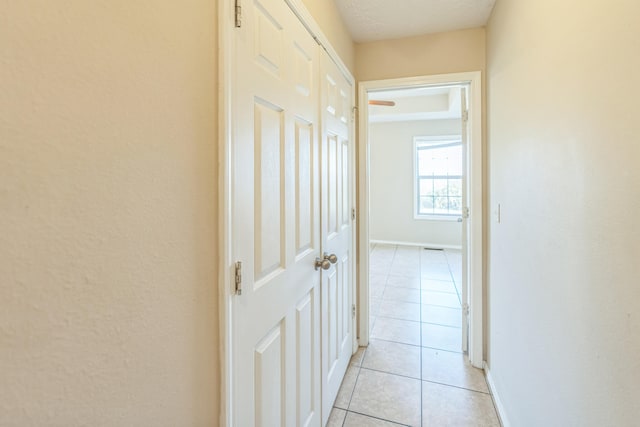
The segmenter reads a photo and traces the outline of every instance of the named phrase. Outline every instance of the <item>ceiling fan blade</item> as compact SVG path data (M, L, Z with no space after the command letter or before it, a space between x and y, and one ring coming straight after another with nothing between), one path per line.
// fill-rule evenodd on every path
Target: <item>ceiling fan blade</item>
M394 106L397 104L393 101L375 100L369 100L368 103L369 105L386 106Z

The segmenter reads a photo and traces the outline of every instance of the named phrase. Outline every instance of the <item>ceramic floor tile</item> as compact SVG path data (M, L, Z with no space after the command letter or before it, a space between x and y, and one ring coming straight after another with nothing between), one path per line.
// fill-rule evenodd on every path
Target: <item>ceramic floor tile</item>
M461 310L447 307L436 306L423 304L421 307L421 321L424 323L429 323L460 328L462 323Z
M410 320L419 322L421 317L420 309L421 305L416 303L412 303L399 301L389 301L383 300L378 309L377 315L392 318L404 320Z
M386 284L389 286L406 288L419 289L421 288L420 278L419 274L411 277L407 276L398 276L391 274L387 278Z
M387 421L351 412L348 412L345 420L343 426L346 427L394 427L401 426L403 425Z
M402 277L420 277L421 273L419 265L409 265L394 263L388 271L389 275L392 275Z
M347 412L344 410L337 408L334 407L332 410L326 427L342 427L344 423Z
M357 378L360 371L360 367L355 365L349 365L342 383L337 395L334 407L341 409L348 409L349 404L352 397L353 391L355 387Z
M370 314L376 316L378 315L379 309L383 299L379 298L371 297L370 300Z
M434 305L452 308L461 308L460 300L458 298L457 294L437 292L433 291L422 291L422 304Z
M464 427L468 426L501 427L490 395L448 386L423 381L422 394L422 427L429 427L435 426L442 427Z
M369 370L362 368L349 408L349 410L363 414L406 425L415 426L420 426L421 410L420 394L421 385L419 380Z
M471 366L466 356L462 354L426 348L422 348L422 379L428 381L439 383L447 385L460 387L480 392L489 393L483 370Z
M427 279L447 281L453 281L452 275L451 275L450 271L440 270L429 270L421 272L421 279Z
M359 347L356 353L352 355L350 362L351 365L360 366L361 366L362 362L366 349L366 347Z
M382 298L386 287L385 285L377 284L375 285L370 285L369 290L369 294L370 298Z
M421 361L420 347L392 342L371 339L361 366L364 368L420 379L420 359Z
M376 263L372 263L374 264L370 264L370 275L382 275L386 276L389 272L391 266L390 264Z
M443 292L456 294L456 290L454 282L450 281L427 279L421 279L421 287L423 291L428 291L426 290L432 291Z
M422 323L422 346L426 347L457 352L461 352L461 329L425 323Z
M420 345L421 324L418 322L407 321L381 317L377 317L371 335L371 339L378 339L414 345Z
M417 289L402 288L389 286L386 286L383 295L384 300L400 301L407 302L420 303L421 291Z
M386 283L387 279L387 275L379 274L370 274L369 279L369 285L370 287L377 286L384 286Z

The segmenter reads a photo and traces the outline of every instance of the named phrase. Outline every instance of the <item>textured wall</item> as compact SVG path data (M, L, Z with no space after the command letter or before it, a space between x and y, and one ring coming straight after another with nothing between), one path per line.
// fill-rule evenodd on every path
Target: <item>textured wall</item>
M501 203L501 224L493 217L490 227L490 282L489 366L512 426L634 426L640 418L640 286L640 229L637 217L640 210L640 144L636 104L640 91L635 81L640 73L640 3L632 0L602 2L571 0L499 0L488 27L489 134L491 210Z
M218 381L216 280L217 246L216 177L216 1L194 0L179 2L133 1L27 0L0 2L0 250L0 426L162 426L217 425Z
M357 79L361 81L440 74L473 71L485 71L485 32L484 28L471 29L398 39L356 44L356 54L355 67Z
M416 220L414 216L415 207L414 198L414 136L431 136L460 135L461 120L451 120L436 120L403 122L371 123L369 136L370 150L370 239L375 240L400 241L409 243L452 246L461 247L461 223L450 221Z

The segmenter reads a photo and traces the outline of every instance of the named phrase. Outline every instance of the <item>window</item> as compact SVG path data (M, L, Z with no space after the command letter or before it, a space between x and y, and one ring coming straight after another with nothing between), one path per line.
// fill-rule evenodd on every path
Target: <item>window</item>
M450 218L456 218L461 215L462 203L462 143L459 137L452 138L448 137L435 139L423 137L415 137L415 154L416 188L415 195L416 205L415 212L417 217L431 217L443 219Z

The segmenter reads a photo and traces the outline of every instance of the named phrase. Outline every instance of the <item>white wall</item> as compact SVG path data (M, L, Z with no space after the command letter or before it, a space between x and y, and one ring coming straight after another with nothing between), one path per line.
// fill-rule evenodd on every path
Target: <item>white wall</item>
M218 424L219 398L217 280L217 62L217 1L195 0L172 2L113 0L98 2L82 0L0 1L0 251L0 426L213 426Z
M640 143L637 107L640 89L636 81L640 73L640 3L634 0L606 2L571 0L498 0L488 28L489 137L490 163L490 206L493 211L500 202L502 217L499 225L494 215L490 223L489 342L488 362L497 390L512 426L636 426L640 417L640 229L637 218L640 211Z
M419 244L426 244L438 247L461 247L461 224L453 221L420 220L414 219L414 171L413 167L414 157L414 136L425 136L460 135L461 120L440 120L376 123L371 123L369 136L370 148L370 240L396 241Z

